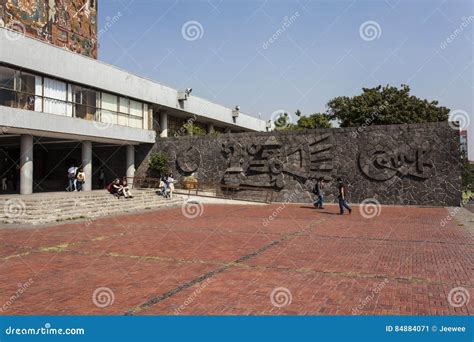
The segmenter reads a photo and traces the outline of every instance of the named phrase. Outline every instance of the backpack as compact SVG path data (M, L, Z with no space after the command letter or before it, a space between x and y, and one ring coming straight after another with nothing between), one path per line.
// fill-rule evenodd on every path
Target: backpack
M111 194L112 193L113 183L111 183L106 186L107 192L108 190Z

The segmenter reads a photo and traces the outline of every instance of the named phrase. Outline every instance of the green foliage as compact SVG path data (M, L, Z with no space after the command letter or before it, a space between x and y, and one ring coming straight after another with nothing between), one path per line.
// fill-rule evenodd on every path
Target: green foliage
M297 123L298 128L308 129L327 128L331 128L331 121L330 123L331 118L326 114L322 113L315 113L309 116L300 116L300 117Z
M410 89L408 85L402 85L400 89L388 85L384 87L380 85L374 88L363 88L362 94L352 97L343 96L332 99L328 104L328 112L332 119L336 119L340 121L341 127L350 127L371 124L377 125L388 124L416 123L446 121L448 118L449 109L445 107L439 106L437 101L429 101L420 99L410 94Z
M169 163L168 158L165 154L159 153L155 153L151 155L149 163L149 170L153 172L157 172L160 177L168 168Z
M203 136L207 134L206 130L199 126L194 124L193 122L188 122L183 125L188 135L197 136Z

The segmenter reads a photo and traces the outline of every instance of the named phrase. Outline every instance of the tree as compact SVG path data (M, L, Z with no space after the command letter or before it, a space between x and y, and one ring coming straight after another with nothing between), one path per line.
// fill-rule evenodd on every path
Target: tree
M149 162L149 169L150 171L158 173L158 175L160 178L168 168L169 162L168 163L168 158L165 154L159 153L155 153L151 155Z
M343 96L332 99L328 104L328 113L332 119L336 119L340 121L341 127L350 127L371 124L378 125L389 124L418 123L444 121L448 120L449 109L445 107L439 106L437 101L429 101L418 98L410 94L410 89L408 85L401 85L400 89L388 85L384 87L380 85L374 88L363 88L362 94L352 97Z
M331 128L331 121L330 123L331 118L327 114L321 113L315 113L311 115L307 117L308 116L301 116L298 121L297 124L298 128L308 129L325 128Z

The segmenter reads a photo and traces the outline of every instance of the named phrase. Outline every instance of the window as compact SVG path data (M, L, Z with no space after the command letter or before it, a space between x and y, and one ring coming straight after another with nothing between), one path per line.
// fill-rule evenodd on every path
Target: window
M0 64L0 105L59 115L67 116L89 120L96 120L101 122L143 129L148 129L148 104L121 96L62 81L57 79L37 75L21 70L17 70Z
M87 88L75 85L72 85L72 98L74 109L74 116L78 118L89 120L95 120L97 109L96 110L98 94L97 91Z
M117 117L118 103L117 96L109 93L101 92L101 110L100 121L104 123L111 124L117 124Z
M52 79L45 77L43 85L44 95L44 112L59 115L72 116L72 104L67 102L67 100L72 98L71 87L66 83L58 80Z

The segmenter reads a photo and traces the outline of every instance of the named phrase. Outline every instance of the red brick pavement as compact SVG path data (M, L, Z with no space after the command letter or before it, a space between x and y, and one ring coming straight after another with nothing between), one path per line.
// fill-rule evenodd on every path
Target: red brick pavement
M378 217L364 218L355 207L352 215L339 216L334 205L321 211L302 205L239 206L219 205L205 205L201 216L187 219L178 208L40 228L0 228L0 314L212 314L431 314L474 314L474 297L474 229L450 219L443 228L440 221L449 214L445 208L383 207ZM461 288L453 300L464 300L461 307L452 306L447 297L453 288ZM109 289L93 298L94 291L101 288ZM281 295L270 296L274 290ZM264 220L273 214L274 220Z

